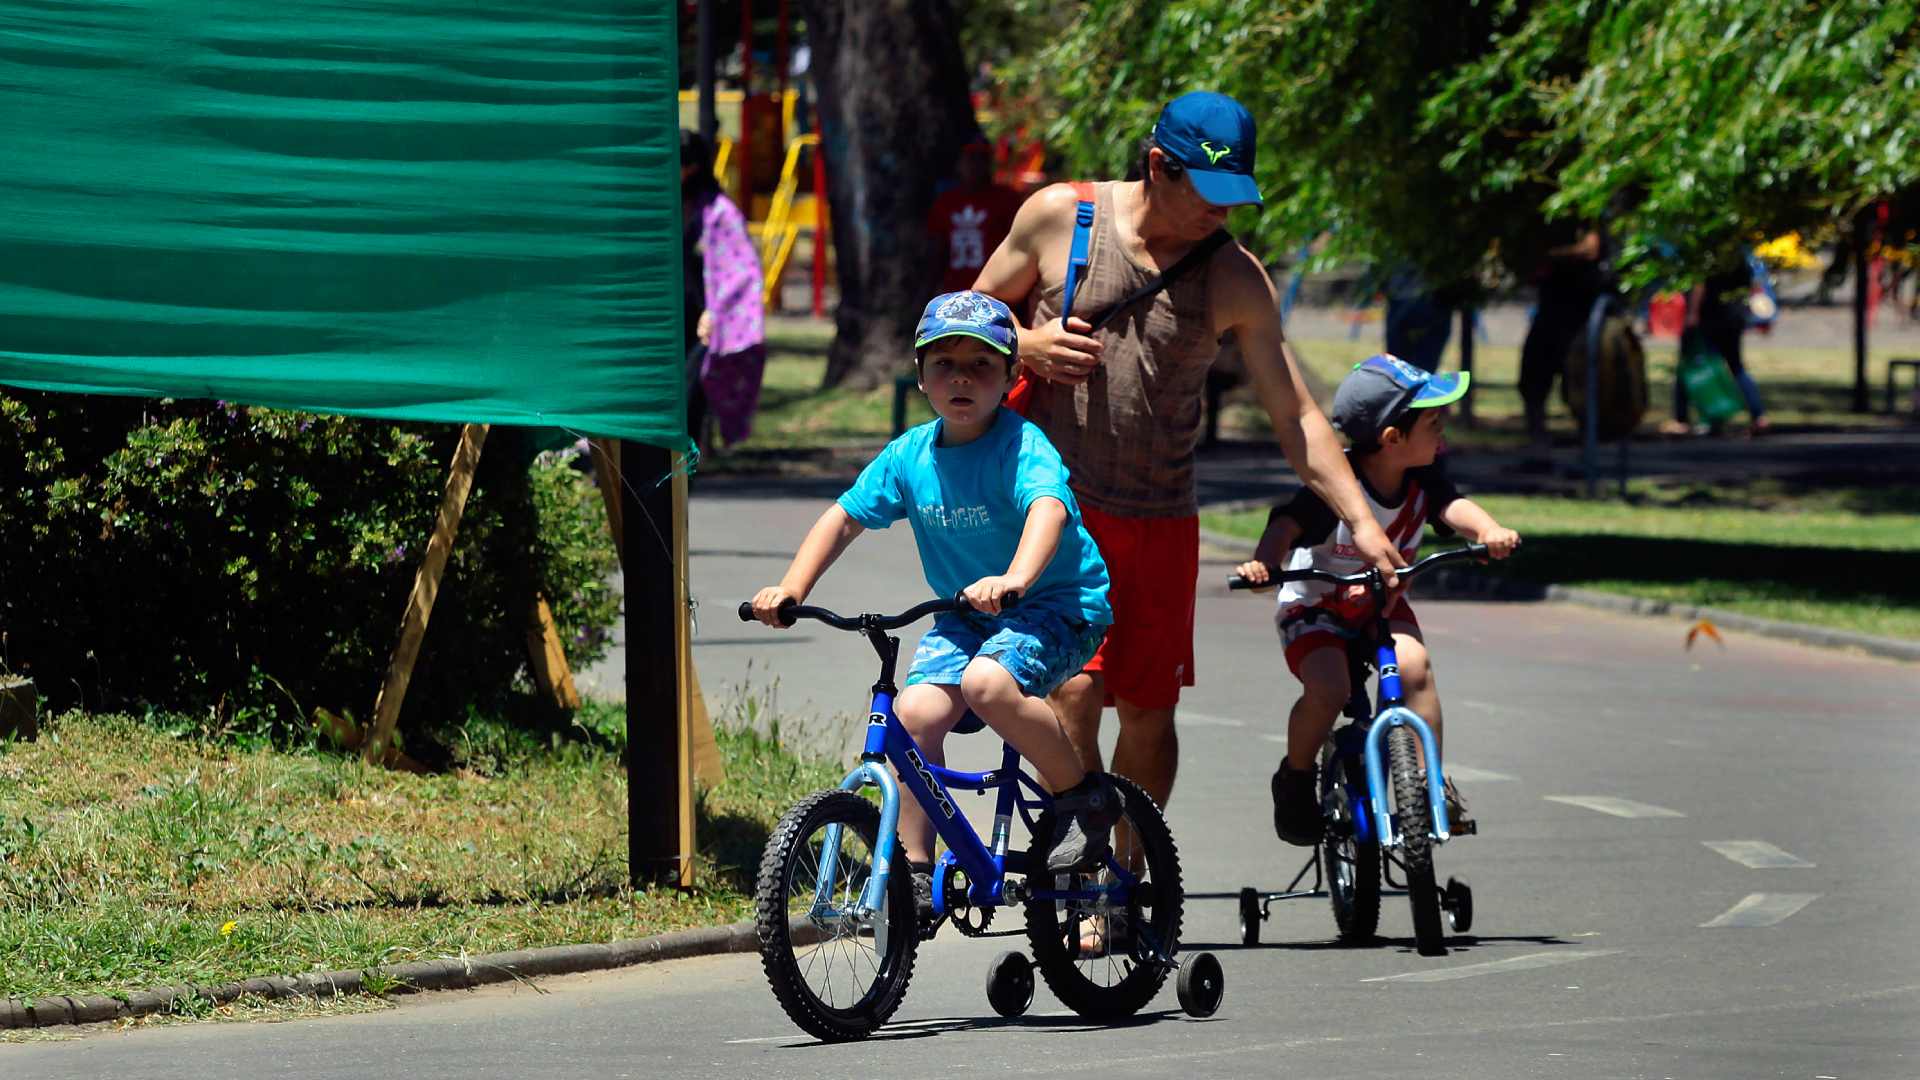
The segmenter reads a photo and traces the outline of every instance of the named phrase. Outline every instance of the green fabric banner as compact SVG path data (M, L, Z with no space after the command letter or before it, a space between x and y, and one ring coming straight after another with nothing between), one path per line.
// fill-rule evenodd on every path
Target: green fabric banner
M546 425L685 448L675 5L657 0L5 0L0 14L0 382L36 389L228 400L306 410L404 419Z

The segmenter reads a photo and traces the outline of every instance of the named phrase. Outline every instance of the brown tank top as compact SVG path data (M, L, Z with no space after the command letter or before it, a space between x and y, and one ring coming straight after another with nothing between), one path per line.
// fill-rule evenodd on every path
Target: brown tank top
M1036 380L1027 416L1047 433L1070 468L1070 485L1081 503L1110 514L1132 517L1175 517L1196 515L1195 450L1201 434L1205 376L1218 348L1208 301L1208 273L1198 266L1164 290L1118 314L1098 335L1104 346L1103 360L1085 383L1074 386ZM1087 270L1077 289L1074 314L1085 319L1099 313L1153 279L1157 273L1137 263L1124 250L1114 230L1113 182L1096 184L1096 213L1089 242ZM1058 318L1064 282L1049 286L1036 296L1031 325Z

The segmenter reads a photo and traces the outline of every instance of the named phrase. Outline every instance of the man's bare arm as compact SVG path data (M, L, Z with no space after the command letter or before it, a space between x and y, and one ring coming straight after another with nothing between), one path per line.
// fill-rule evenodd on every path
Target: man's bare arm
M999 298L1016 312L1019 357L1024 365L1045 380L1063 383L1083 383L1100 360L1101 342L1089 336L1092 327L1082 319L1069 318L1065 326L1051 319L1047 325L1028 327L1019 321L1028 296L1043 285L1042 254L1050 243L1064 251L1070 240L1075 205L1078 201L1071 185L1055 184L1033 195L1021 205L1005 241L993 252L974 283L974 290Z
M1209 269L1216 328L1236 333L1249 379L1268 416L1283 453L1298 475L1348 525L1361 552L1395 583L1394 569L1406 563L1374 518L1337 436L1307 390L1294 357L1286 345L1277 312L1277 298L1267 274L1251 254L1237 244L1222 250Z

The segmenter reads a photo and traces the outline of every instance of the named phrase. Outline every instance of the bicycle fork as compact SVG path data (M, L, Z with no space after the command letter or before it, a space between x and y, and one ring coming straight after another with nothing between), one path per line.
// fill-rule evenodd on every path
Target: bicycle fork
M1425 758L1429 807L1433 820L1433 838L1443 842L1450 838L1450 824L1444 798L1444 779L1437 741L1427 723L1416 713L1405 706L1396 652L1389 643L1378 648L1376 667L1379 673L1382 708L1367 732L1364 756L1370 798L1380 844L1384 847L1397 847L1404 841L1394 823L1392 791L1386 779L1384 741L1391 728L1403 726L1412 728L1420 740Z

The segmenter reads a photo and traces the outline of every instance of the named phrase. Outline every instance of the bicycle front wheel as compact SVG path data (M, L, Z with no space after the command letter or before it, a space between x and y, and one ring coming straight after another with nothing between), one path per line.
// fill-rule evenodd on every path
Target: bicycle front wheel
M1407 726L1397 726L1386 735L1397 830L1401 838L1400 857L1406 876L1417 950L1421 955L1443 955L1447 954L1432 860L1432 820L1425 771L1420 762L1415 733Z
M778 1001L792 1020L804 1030L828 1042L863 1038L889 1019L903 999L912 972L918 937L910 873L897 844L889 872L885 900L879 910L864 918L855 911L873 870L879 808L851 791L817 791L794 806L778 823L764 850L756 887L756 926L765 974Z
M1035 962L1053 993L1075 1013L1093 1019L1114 1019L1133 1015L1154 998L1169 972L1151 953L1153 943L1169 958L1175 952L1181 930L1183 896L1177 849L1161 812L1150 797L1129 779L1116 775L1111 778L1123 793L1123 820L1113 829L1113 860L1138 879L1123 901L1031 899L1026 904L1027 931ZM1050 876L1043 869L1029 877L1030 888L1076 891L1112 884L1112 872ZM1049 809L1036 823L1036 837L1052 837L1054 813ZM1045 848L1036 838L1032 858L1044 859Z

